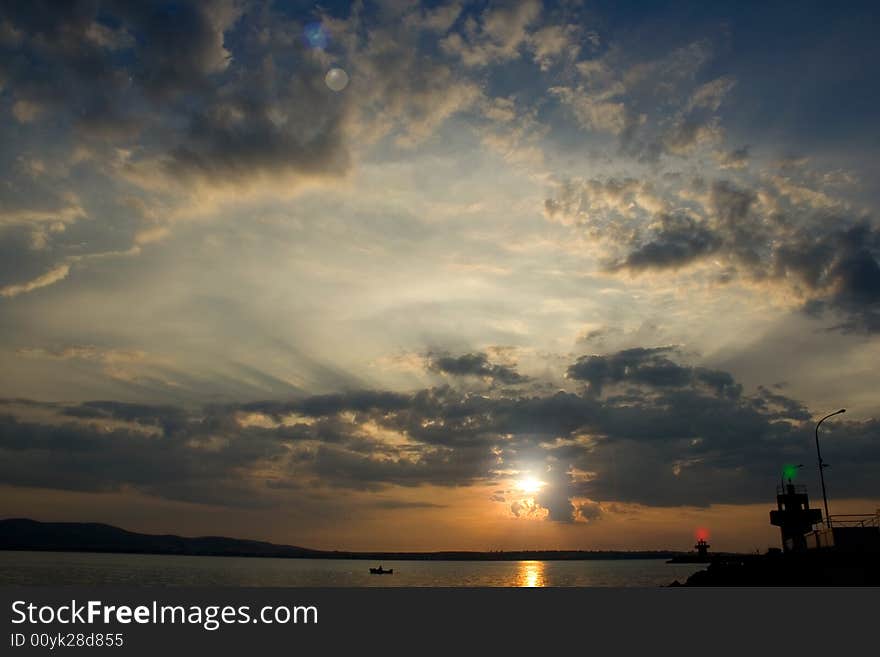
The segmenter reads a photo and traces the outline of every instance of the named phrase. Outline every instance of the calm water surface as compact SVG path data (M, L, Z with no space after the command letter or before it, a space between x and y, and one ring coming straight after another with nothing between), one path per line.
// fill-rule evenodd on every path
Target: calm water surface
M369 575L368 567L378 565L364 560L290 559L77 553L0 552L0 585L68 585L249 586L486 586L499 587L580 586L657 586L668 584L677 579L682 583L691 574L704 567L699 564L668 564L661 560L522 561L516 562L434 561L386 561L381 564L385 569L394 568L394 575Z

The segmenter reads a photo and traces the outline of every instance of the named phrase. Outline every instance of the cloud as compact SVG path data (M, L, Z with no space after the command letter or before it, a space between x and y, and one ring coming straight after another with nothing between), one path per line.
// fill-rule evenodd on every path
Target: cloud
M729 76L722 76L706 83L698 87L692 94L685 107L685 111L691 111L697 109L707 109L711 111L717 111L720 107L723 100L726 96L736 84L736 80Z
M528 43L534 54L534 60L545 72L559 59L576 60L581 50L580 31L577 25L546 25L532 32L528 39Z
M700 148L722 142L724 137L719 118L715 113L720 109L723 100L737 82L730 76L722 76L701 85L694 90L685 105L678 110L671 122L671 126L664 131L654 148L662 147L663 152L681 156L690 154Z
M242 3L232 0L210 0L206 2L182 2L172 6L152 3L121 3L115 7L120 17L130 25L136 36L133 40L125 35L116 40L119 45L135 42L137 51L136 75L149 93L160 98L167 98L203 85L210 75L226 71L232 59L232 54L224 47L224 35L242 15Z
M368 20L358 21L353 17L337 30L346 34L366 29L367 41L348 46L348 56L352 69L351 93L357 95L357 102L352 104L352 114L349 127L355 139L372 143L391 134L398 146L413 147L430 137L451 117L476 105L484 97L480 85L423 49L418 40L422 32L412 28L411 23L422 30L431 29L416 13L409 13L402 21L376 25Z
M589 93L582 88L553 87L548 90L571 108L580 124L585 128L618 136L633 131L638 124L642 122L642 118L629 111L623 101L615 99L619 96L618 89L596 95Z
M62 264L55 267L41 275L29 281L22 283L6 285L0 289L0 296L10 298L42 288L49 286L66 278L70 271L70 265L66 264Z
M50 108L61 115L68 114L82 137L138 146L133 164L146 168L160 162L171 177L202 177L216 184L241 182L271 175L338 176L348 168L347 155L341 132L345 106L323 85L323 62L308 55L299 41L290 38L285 54L272 49L260 36L273 19L264 11L244 12L244 3L233 0L211 0L207 2L180 2L173 4L108 2L100 6L89 2L68 3L63 11L44 11L39 5L12 3L2 17L23 35L16 47L21 56L9 73L8 86L19 99L13 109L18 120L34 122ZM275 22L275 29L295 33L297 25L288 20ZM238 52L227 49L227 41L235 42ZM186 93L186 103L175 102Z
M746 184L721 178L710 182L698 179L679 187L659 186L639 179L570 180L560 183L556 195L545 200L545 215L549 219L584 231L593 241L603 271L614 273L625 272L672 271L698 264L710 264L727 269L720 277L728 281L733 271L757 286L772 286L790 291L810 314L819 315L830 309L844 319L837 327L843 330L877 332L880 313L880 233L867 216L861 216L822 192L814 191L771 175L763 183Z
M528 37L527 28L537 19L541 11L541 4L536 0L517 0L516 2L495 4L484 11L477 20L472 18L464 25L464 33L454 32L441 41L441 47L445 52L458 58L468 67L486 66L490 63L518 58L521 49Z
M648 505L696 505L765 501L783 463L806 458L810 449L811 415L800 403L764 386L749 395L728 372L672 361L672 347L641 347L602 356L583 356L569 367L569 378L590 384L584 393L500 391L491 397L442 387L403 393L360 391L292 400L206 406L198 409L104 401L48 406L37 420L0 415L0 476L12 485L95 491L133 488L152 496L229 505L278 504L287 491L305 486L317 491L351 490L379 493L393 487L498 485L516 472L535 471L545 485L532 499L518 500L501 495L515 516L545 517L557 522L596 521L605 502L633 502ZM880 461L876 420L836 423L832 440L840 496L876 492L876 481L864 474ZM261 422L242 422L243 414L263 413ZM402 506L381 497L375 503L383 508Z
M392 2L315 13L330 37L322 50L303 46L302 18L269 2L111 2L5 3L0 10L0 70L4 184L0 189L0 295L7 298L10 357L21 368L21 389L36 397L95 376L98 401L60 405L52 419L14 416L3 434L4 461L20 454L28 473L4 469L11 481L84 490L132 490L163 497L234 504L276 502L285 490L314 489L330 497L358 490L385 494L397 486L504 486L514 470L541 473L548 486L514 512L558 521L595 520L608 499L676 504L765 499L764 486L809 435L807 408L773 388L752 386L754 371L731 372L692 362L664 343L681 343L708 353L752 334L704 331L691 286L718 291L717 306L766 300L807 310L843 332L880 331L880 246L876 220L856 203L872 197L844 162L826 173L814 168L828 153L776 164L777 152L811 146L753 138L752 126L796 123L780 106L772 122L750 113L756 81L736 58L725 59L724 39L681 39L679 30L610 29L599 38L587 28L618 23L573 7L532 2L416 6ZM868 437L877 425L846 424L839 437L847 490L868 490L855 464L877 462ZM166 366L185 382L186 403L153 407L103 399L168 399L173 390L146 385L144 374ZM365 363L397 349L419 356L408 372L365 371ZM460 345L486 345L514 326L523 366L489 348L462 353ZM38 291L100 261L102 275L64 283L67 301ZM344 66L352 81L342 94L328 90L322 79L329 66ZM324 349L365 378L355 378L302 353ZM567 351L583 327L592 354L541 358L540 353ZM544 203L545 225L533 217L544 185L553 189ZM157 327L128 316L132 298ZM235 360L272 359L271 376L257 364ZM14 350L28 334L41 346ZM456 350L424 352L424 343ZM726 144L725 127L742 142Z
M451 28L458 18L462 11L462 2L451 2L447 4L437 6L431 9L422 8L420 12L414 12L407 15L404 20L407 25L412 26L418 29L422 29L444 34Z
M513 516L519 518L535 517L541 515L542 507L536 502L529 499L522 499L520 500L514 500L510 505L509 509Z
M302 25L267 8L229 0L173 3L71 2L59 6L18 2L3 4L0 21L14 38L2 39L0 73L10 112L23 126L7 121L3 130L14 163L0 162L8 182L0 192L0 224L29 227L35 247L63 255L65 263L86 263L91 255L136 252L144 245L155 245L170 233L169 224L186 217L212 215L223 202L255 195L288 195L310 183L344 177L353 165L348 141L356 123L352 116L353 103L325 87L326 55L305 50L299 35ZM469 98L442 93L446 87L427 69L424 80L437 80L437 89L415 103L432 111L413 110L412 133L422 139ZM17 276L33 276L29 282L5 281L4 296L14 296L57 281L70 272L70 264L57 265L39 277L34 270L45 261L34 258ZM21 166L35 151L41 154L42 170ZM40 224L68 225L81 224L63 234ZM150 212L143 212L127 202L132 198ZM461 86L475 98L476 86Z
M593 523L598 521L602 517L604 510L599 503L592 501L587 501L577 505L576 512L577 518L589 523Z
M880 252L880 232L863 223L816 238L802 237L796 242L778 251L775 258L776 273L781 276L794 276L812 292L806 307L809 313L820 314L828 309L843 313L844 321L837 327L847 331L866 331L872 333L880 331L880 264L878 260Z
M193 97L180 121L184 128L167 133L161 143L163 149L131 162L133 179L165 174L167 185L180 178L183 182L198 181L211 187L233 186L242 190L265 182L290 186L307 180L342 177L351 166L346 134L350 103L328 89L324 83L326 64L321 57L306 50L297 35L299 24L258 11L241 16L227 6L223 11L210 13L211 20L202 24L202 43L190 51L190 61L183 67L155 63L160 71L145 80L149 92L164 96L175 93L182 83ZM224 48L223 33L232 28L238 35L235 56ZM219 83L203 84L209 75L219 76ZM177 39L176 31L167 38Z
M742 386L736 383L729 373L709 369L681 366L670 359L668 355L675 352L674 347L657 347L653 348L635 348L624 350L608 356L583 356L568 368L567 376L572 379L588 382L592 394L601 394L603 387L609 384L631 384L644 385L657 388L693 386L706 385L717 394L736 398L742 393Z
M34 121L43 113L44 109L40 104L34 101L21 99L14 102L12 106L12 114L19 123L30 123Z
M58 348L28 347L22 347L16 350L17 354L24 357L65 361L73 360L99 363L104 374L118 381L133 382L146 378L140 373L141 368L152 364L161 363L164 359L153 357L141 350L133 349L100 348L93 345L71 345ZM165 380L164 384L174 386L173 382ZM152 377L153 382L159 380Z
M85 218L87 214L80 200L73 194L60 193L49 184L32 184L8 185L0 194L4 207L0 212L0 226L4 226L49 224L54 228L62 229L65 225Z
M683 117L676 121L673 127L663 135L661 142L665 152L677 155L684 155L692 153L698 148L708 145L716 144L722 141L723 136L719 122L716 117L708 118Z
M412 501L391 499L375 501L372 505L377 508L393 510L404 509L427 509L448 508L448 505L421 501Z
M567 180L562 182L555 197L546 200L544 208L546 216L554 221L587 227L595 235L609 235L615 239L626 239L627 234L632 236L631 227L627 226L627 221L641 215L666 212L668 203L654 192L653 186L644 181L628 177L621 179L616 178L580 180Z
M660 57L649 57L638 48L609 47L600 57L580 61L574 66L581 78L575 83L550 87L549 91L571 110L578 123L588 131L617 136L621 153L635 157L641 161L656 161L663 155L689 155L699 148L722 140L723 133L716 113L721 106L723 99L736 83L731 76L723 76L700 84L699 75L714 54L707 40L698 40L671 50Z
M735 150L716 152L716 159L721 169L743 169L748 166L749 156L749 148L746 146Z
M627 269L631 271L638 271L648 269L658 269L675 268L687 265L710 254L719 248L721 241L715 233L693 217L682 214L675 215L663 214L657 218L652 239L629 253L623 262L610 269Z
M327 90L316 74L312 73L310 77L295 77L282 84L283 92L269 95L266 86L275 85L277 80L260 81L260 74L247 77L246 89L237 90L235 85L223 90L209 106L193 114L186 135L171 151L164 164L171 176L200 177L212 182L226 182L235 183L261 177L282 178L294 173L305 177L339 176L345 173L349 165L348 153L344 145L340 109L329 102Z
M263 501L259 496L245 494L254 487L236 476L235 472L268 458L281 450L266 442L258 445L252 435L249 441L236 440L232 437L212 442L211 435L175 432L159 437L124 428L107 429L91 424L70 422L54 425L27 423L4 417L0 425L0 448L11 461L9 466L2 467L2 479L11 485L48 487L67 490L107 491L130 487L161 497L240 506L258 505ZM53 483L45 476L52 472Z
M28 81L26 70L12 65L14 87L27 98L38 98L58 106L66 100L78 103L89 100L85 94L99 92L98 83L111 84L108 93L125 88L125 80L118 76L119 64L113 58L120 50L133 56L133 75L149 94L165 99L203 85L209 75L226 70L232 55L224 48L224 34L241 15L241 3L230 0L209 0L205 2L179 2L171 6L153 2L132 4L112 1L99 4L86 1L44 4L19 2L5 3L1 19L20 36L11 46L24 49L39 65L37 75Z
M526 382L528 378L518 373L514 367L505 365L491 363L486 353L471 353L458 356L453 356L446 354L428 354L428 370L457 377L475 377L502 384L516 384Z

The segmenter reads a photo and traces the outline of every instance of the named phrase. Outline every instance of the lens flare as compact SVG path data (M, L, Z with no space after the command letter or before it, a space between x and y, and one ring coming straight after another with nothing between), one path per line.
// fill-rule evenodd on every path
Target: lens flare
M346 72L340 68L333 68L325 75L325 85L333 91L338 92L343 90L348 84L349 78Z
M319 22L314 22L306 25L304 29L303 35L306 42L309 47L314 49L323 50L327 47L328 41L328 36L326 31Z

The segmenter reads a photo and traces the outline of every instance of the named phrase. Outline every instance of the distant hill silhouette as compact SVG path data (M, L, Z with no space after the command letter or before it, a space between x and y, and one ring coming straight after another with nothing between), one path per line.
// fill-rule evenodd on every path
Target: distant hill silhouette
M646 559L668 559L684 553L673 551L579 551L529 550L484 552L462 551L427 552L370 552L324 551L266 542L222 537L201 537L191 538L172 535L156 535L136 533L109 525L96 523L42 522L26 519L0 519L0 550L56 551L218 556L293 558L331 558L385 560L484 560L489 561L532 560Z
M266 542L219 537L207 537L187 538L174 535L153 535L130 532L110 525L95 523L47 523L26 519L0 520L0 550L72 551L220 556L289 557L317 556L319 552L295 546L276 545Z

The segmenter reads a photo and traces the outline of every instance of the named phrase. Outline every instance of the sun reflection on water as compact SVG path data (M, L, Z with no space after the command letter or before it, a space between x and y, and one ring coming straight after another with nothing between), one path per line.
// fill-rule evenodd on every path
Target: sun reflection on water
M523 561L518 563L517 582L517 587L541 587L545 586L545 564L540 561Z

